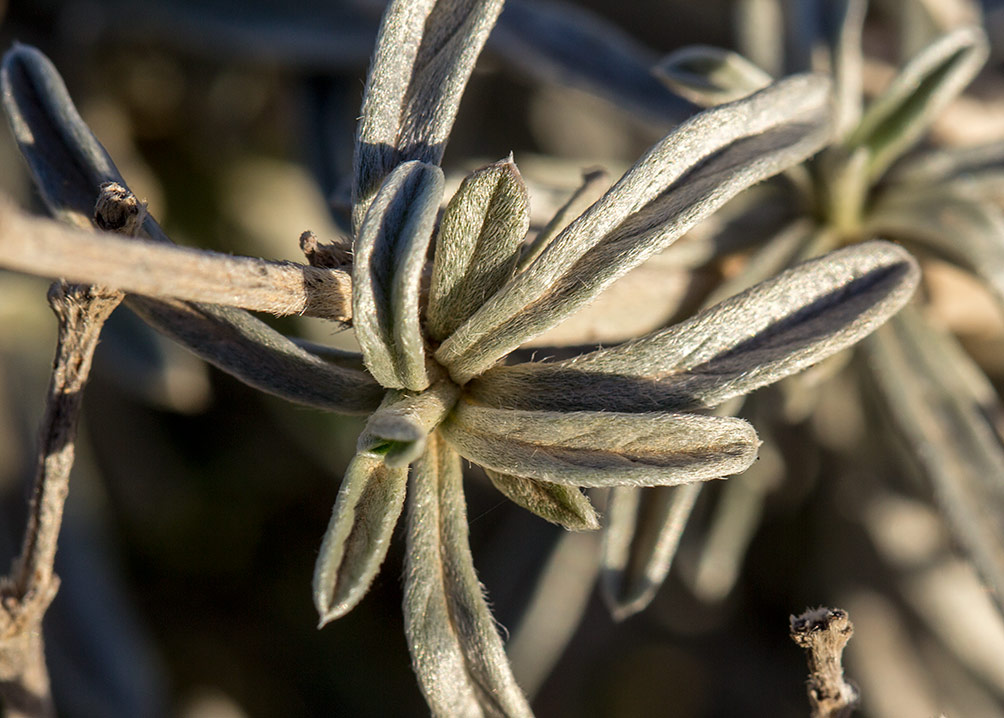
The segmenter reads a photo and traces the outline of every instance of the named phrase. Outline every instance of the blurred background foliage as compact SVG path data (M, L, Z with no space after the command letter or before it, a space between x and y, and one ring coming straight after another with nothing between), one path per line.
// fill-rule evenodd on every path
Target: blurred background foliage
M46 620L54 692L63 716L420 716L426 711L409 666L399 608L403 541L394 541L386 569L356 611L319 632L309 592L314 559L361 422L286 405L201 364L120 309L102 337L90 386L57 569L64 582ZM751 476L735 478L766 497L760 517L735 514L736 537L720 539L716 579L706 573L707 527L722 481L705 489L668 582L647 610L617 625L592 589L599 538L565 534L504 500L476 469L466 483L473 555L499 621L510 630L514 668L541 717L805 715L803 657L787 636L787 616L813 604L848 608L857 630L845 665L864 693L863 716L1004 716L1004 627L913 477L887 458L889 437L868 399L837 380L801 419L778 430ZM1 42L37 45L60 69L79 108L135 190L178 242L235 253L297 260L297 237L310 228L324 241L341 232L356 113L382 3L377 0L254 2L178 0L22 0L3 7ZM468 89L443 165L456 184L466 171L513 153L530 186L534 223L539 228L578 185L583 168L602 166L614 176L693 108L661 88L645 71L666 52L694 43L735 47L737 3L726 0L589 0L574 4L511 0ZM55 323L44 301L47 282L0 271L0 553L12 557L22 530L34 439L54 343ZM659 256L614 287L597 307L537 341L541 345L622 341L692 311L735 260L692 268ZM1004 376L1004 324L988 299L943 266L928 278L937 313L958 333L999 389ZM1004 94L1000 72L1004 11L990 3L983 7L995 54L987 69L935 130L937 142L972 143L1004 138ZM964 4L890 0L873 3L865 35L875 93L910 46L923 18ZM0 132L0 188L42 212L8 132ZM286 318L273 325L313 341L351 348L351 334L310 319ZM778 462L788 468L783 484L763 479ZM533 632L519 631L523 615L532 616Z

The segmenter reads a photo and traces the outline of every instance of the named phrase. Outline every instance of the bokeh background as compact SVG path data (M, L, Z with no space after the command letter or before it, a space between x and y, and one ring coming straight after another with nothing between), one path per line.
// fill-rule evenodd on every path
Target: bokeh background
M410 670L400 611L403 540L397 540L368 597L350 615L319 631L309 592L312 565L361 422L289 405L267 397L204 365L120 309L106 329L89 387L57 570L63 581L46 623L50 666L60 715L213 718L280 716L422 716L427 712ZM514 666L540 717L806 715L804 658L787 636L788 615L819 604L846 607L858 629L846 657L848 674L864 691L863 716L1004 716L1004 627L904 460L889 461L890 438L867 396L838 378L814 405L794 410L778 391L777 410L795 416L765 449L758 475L743 477L755 499L726 522L733 533L714 534L721 485L705 490L668 582L648 610L618 625L593 589L600 537L568 535L504 500L475 468L466 482L472 549L499 623L507 629ZM41 48L59 68L78 106L133 188L178 243L229 252L297 260L299 233L310 228L323 240L339 235L360 96L382 3L378 1L20 0L3 6L0 47L23 41ZM737 5L729 0L592 0L568 4L530 1L510 7L471 82L443 163L450 180L512 151L530 186L535 225L540 227L578 183L582 169L601 165L615 177L693 108L635 70L688 43L735 46ZM12 557L19 544L34 461L33 442L54 345L55 321L45 304L46 281L0 272L0 557ZM719 263L686 273L670 258L657 258L614 287L596 311L572 319L538 344L615 342L688 314L729 267ZM940 311L998 386L1004 377L1002 322L985 296L944 267L933 267L929 287ZM937 142L978 142L1004 137L1000 42L989 67L933 134ZM901 30L904 1L873 2L866 36L876 87L909 48ZM525 8L591 27L621 58L618 66L581 44L567 48L564 65L534 55L534 34L561 33ZM0 131L0 187L23 205L44 212L7 130ZM350 349L352 334L310 319L267 320L288 333ZM992 41L1004 32L1004 12L991 3L983 7ZM923 3L950 12L964 3Z

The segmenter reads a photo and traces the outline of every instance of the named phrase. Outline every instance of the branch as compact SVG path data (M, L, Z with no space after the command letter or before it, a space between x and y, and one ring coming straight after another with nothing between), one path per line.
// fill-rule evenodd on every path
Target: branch
M93 283L143 295L226 305L278 315L301 314L346 323L351 320L351 275L343 270L229 255L71 228L53 221L29 215L0 198L0 267L45 277L60 277L73 282ZM116 219L112 218L107 228L114 228Z
M807 691L811 707L811 718L848 718L859 701L858 690L844 679L841 659L843 650L853 633L853 627L846 610L821 608L808 610L799 616L790 616L790 634L795 643L805 649L810 676L807 682Z

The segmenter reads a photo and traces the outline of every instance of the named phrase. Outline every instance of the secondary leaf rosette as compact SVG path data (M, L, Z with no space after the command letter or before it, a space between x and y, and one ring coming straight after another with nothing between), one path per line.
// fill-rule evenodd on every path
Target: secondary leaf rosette
M317 562L313 594L323 624L347 613L362 599L384 559L396 522L406 512L408 544L404 603L405 625L416 674L434 716L526 716L532 713L513 676L470 555L460 459L480 464L504 496L571 531L598 528L599 520L582 487L677 486L740 473L755 460L759 441L752 425L739 418L708 415L710 408L798 371L861 339L899 309L915 289L918 270L908 253L886 242L867 243L806 262L666 330L568 361L505 365L507 354L587 304L614 281L670 244L740 191L808 158L831 139L830 83L813 74L787 78L739 101L696 115L651 148L607 193L543 246L526 244L529 196L511 156L469 175L440 215L444 182L439 164L463 89L502 2L398 2L388 6L365 92L356 148L351 278L344 269L286 263L247 266L238 260L135 238L134 250L159 253L147 271L195 256L201 267L225 267L224 286L299 272L304 282L290 287L269 279L269 292L298 297L317 314L346 323L350 315L363 354L325 361L235 307L196 302L208 288L193 286L174 294L171 281L129 284L127 301L154 326L249 384L301 403L349 413L371 412L343 480ZM121 177L75 111L53 67L36 51L21 47L8 54L4 66L4 99L20 145L54 215L76 222L102 180ZM110 263L121 246L106 237L12 214L4 219L41 232L53 243L78 241ZM318 301L316 288L351 285L351 296L326 294ZM108 282L66 263L74 279ZM144 231L154 240L167 240L150 217ZM253 296L238 305L260 309Z

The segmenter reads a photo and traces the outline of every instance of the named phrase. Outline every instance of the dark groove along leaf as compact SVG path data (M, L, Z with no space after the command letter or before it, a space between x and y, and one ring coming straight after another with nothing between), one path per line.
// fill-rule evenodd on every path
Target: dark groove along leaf
M869 214L865 230L895 239L913 241L981 278L991 290L1000 305L1004 308L1004 215L998 207L988 201L980 201L962 187L935 186L898 188L883 195Z
M412 160L400 165L388 176L362 222L354 244L353 282L353 313L355 330L367 367L379 383L386 387L420 391L429 385L419 311L420 280L443 192L444 178L439 167Z
M525 341L549 329L588 302L618 278L665 247L744 188L805 159L819 149L830 137L829 80L818 76L799 76L786 79L744 100L700 113L658 143L605 195L557 236L527 269L514 277L441 345L435 356L458 383L465 383Z
M437 237L434 263L427 308L426 328L429 335L435 341L443 340L511 277L519 260L524 238L529 228L529 207L527 189L511 156L507 159L474 172L464 180L444 212Z
M379 457L390 467L405 467L420 456L425 449L427 437L454 405L460 393L460 388L446 378L431 385L429 389L417 394L405 391L390 390L378 410L371 415L357 442L357 452Z
M869 334L903 306L915 290L920 274L916 263L906 251L887 242L873 241L851 246L804 263L669 328L630 342L560 362L529 363L492 369L468 386L470 397L493 407L528 410L571 411L676 411L712 407L732 397L742 395L801 370L849 346Z
M415 672L434 718L531 718L532 712L515 681L481 585L477 577L470 552L460 457L435 433L429 437L426 453L414 464L409 490L404 610L405 628Z
M316 564L313 581L314 602L320 616L319 627L344 615L354 608L365 595L385 558L394 528L403 508L408 476L408 466L396 468L387 467L380 458L357 454L349 464L336 500L332 516L324 536Z
M234 308L155 299L129 295L125 303L152 326L213 365L256 388L297 403L348 413L365 413L377 407L384 391L365 373L338 369L295 346L290 340L246 312ZM5 55L0 76L4 107L21 150L45 201L53 215L75 226L89 229L101 182L111 181L127 186L103 147L80 117L59 74L48 59L38 50L19 44ZM153 217L148 214L143 225L144 233L152 240L171 243Z
M576 487L528 478L499 473L490 469L485 469L486 474L494 486L511 501L537 515L570 531L594 530L600 528L599 518L589 499Z
M971 82L987 59L989 51L985 35L978 27L961 28L938 39L907 64L886 90L865 112L860 123L847 140L848 148L866 147L870 154L869 177L873 179L881 175L898 158L922 137L935 117Z
M915 313L905 311L886 327L862 344L886 410L909 445L910 453L931 483L954 537L968 554L1000 609L1004 614L1004 445L994 422L1000 418L1002 409L993 389L954 338L933 328Z
M716 47L703 45L694 45L681 48L664 57L652 70L656 77L672 90L699 106L708 107L738 100L770 85L773 79L769 74L736 52Z
M642 610L649 604L668 574L681 537L703 483L693 483L671 487L616 487L612 490L608 513L609 524L604 535L601 563L601 587L603 596L615 620L623 620Z
M336 366L296 346L289 339L247 313L211 305L201 305L174 300L161 300L128 294L124 302L142 319L201 358L252 387L299 404L343 413L364 414L378 407L385 390L366 373Z
M365 90L355 149L353 191L353 226L358 229L375 194L387 175L400 163L413 159L438 165L442 157L465 87L482 48L502 8L503 0L394 0L384 14Z
M610 411L580 412L521 411L491 408L462 399L440 427L445 437L463 457L494 471L580 487L628 485L671 485L711 479L742 472L755 460L759 442L750 424L738 418L666 413L629 414Z

